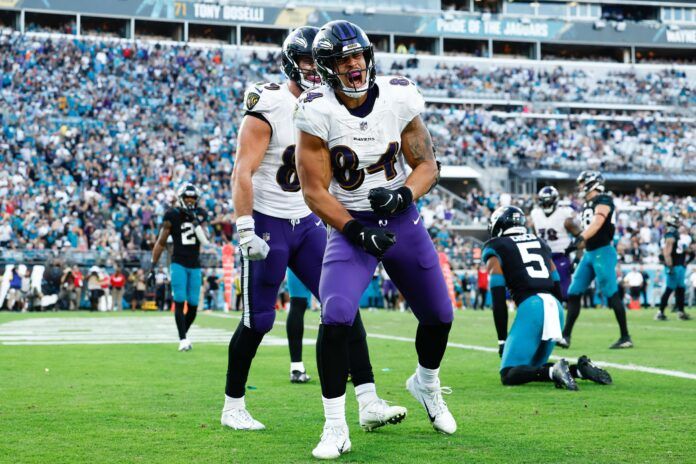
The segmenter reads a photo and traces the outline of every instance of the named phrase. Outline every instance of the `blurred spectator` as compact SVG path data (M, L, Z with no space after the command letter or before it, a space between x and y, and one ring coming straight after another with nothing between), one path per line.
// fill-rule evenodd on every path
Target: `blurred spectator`
M206 277L205 288L205 308L210 310L214 309L217 302L217 296L219 288L219 284L217 275L215 275L215 271L210 271L209 275Z
M57 304L59 309L75 310L78 309L78 297L75 285L75 278L71 268L68 267L64 269L60 282L60 290Z
M142 269L138 269L129 275L129 280L134 289L133 295L133 299L131 301L131 310L141 309L145 300L146 289L147 289L146 277Z
M89 293L90 307L90 311L97 311L99 308L99 300L104 294L101 284L100 269L95 266L90 268L87 279L87 289Z
M479 308L482 310L485 309L487 293L488 292L489 278L487 270L485 266L482 264L478 266L477 275L477 290L476 301L474 305L474 309Z
M119 266L116 266L114 273L110 276L110 281L112 289L113 309L116 311L123 311L123 301L124 293L126 282L126 277Z
M167 274L163 270L162 268L159 268L155 275L155 294L156 306L158 311L162 311L169 306L165 304L167 303L168 291L168 283L169 283Z

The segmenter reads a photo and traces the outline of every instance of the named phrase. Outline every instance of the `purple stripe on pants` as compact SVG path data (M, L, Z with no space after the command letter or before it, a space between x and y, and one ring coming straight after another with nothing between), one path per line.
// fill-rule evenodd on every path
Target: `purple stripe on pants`
M379 219L374 213L365 211L350 213L365 226L386 228L396 234L396 243L386 254L383 260L384 267L420 322L427 325L451 323L453 319L453 310L436 251L428 233L423 225L417 208L413 205L398 216L387 219ZM352 325L360 298L370 282L378 262L376 258L349 242L343 234L331 229L324 258L319 292L322 304L322 323L328 325Z

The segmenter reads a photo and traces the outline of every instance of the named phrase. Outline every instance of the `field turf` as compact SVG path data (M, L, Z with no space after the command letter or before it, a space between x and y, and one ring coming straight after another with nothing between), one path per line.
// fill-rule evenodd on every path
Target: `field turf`
M0 463L312 463L311 452L321 433L323 418L313 345L305 345L305 363L313 380L307 385L291 385L288 380L289 358L287 346L261 346L252 367L246 398L249 411L268 428L261 432L241 432L225 429L219 424L227 360L226 342L200 343L193 338L194 350L179 354L172 315L125 312L117 314L61 313L34 314L0 313ZM696 321L682 322L671 314L668 322L653 321L654 311L629 311L629 326L636 348L614 352L607 347L619 337L613 314L606 310L584 310L577 323L571 350L554 352L573 360L583 353L598 361L691 373L691 378L611 368L615 385L602 386L580 381L580 392L557 391L550 382L503 388L499 382L497 353L472 349L463 345L495 348L496 341L491 312L457 312L450 340L455 346L448 348L441 371L442 383L454 391L446 400L460 428L452 437L434 433L423 409L408 393L403 385L417 364L413 345L416 323L411 314L381 311L363 312L369 343L378 392L384 398L409 408L405 422L365 434L357 424L357 406L351 385L347 389L347 412L354 449L339 462L429 463L508 462L545 463L611 463L696 462ZM165 344L120 344L4 345L1 334L11 320L54 318L98 318L105 328L120 318L168 318L172 342ZM239 315L201 314L196 321L197 328L235 330ZM307 312L305 339L315 339L318 313ZM272 335L277 340L285 337L285 314L280 312Z

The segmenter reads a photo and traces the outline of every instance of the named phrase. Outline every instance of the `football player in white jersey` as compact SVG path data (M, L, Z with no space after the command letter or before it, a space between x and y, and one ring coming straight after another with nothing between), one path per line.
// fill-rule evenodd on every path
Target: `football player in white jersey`
M417 371L407 381L407 389L424 406L434 428L443 433L455 433L456 423L443 399L438 375L453 317L453 311L436 251L413 202L436 185L439 174L430 136L419 114L424 110L424 100L414 83L402 77L376 77L373 46L360 27L346 21L332 21L321 28L314 41L313 55L324 85L306 92L299 98L295 116L297 135L297 166L303 193L310 208L330 226L319 291L322 305L321 323L317 345L319 373L326 421L320 442L313 451L315 458L337 458L351 447L345 416L345 386L349 368L348 342L350 326L356 316L361 295L370 282L379 259L419 320L416 337ZM407 177L404 160L413 170Z
M574 213L571 207L558 205L559 193L554 186L545 186L538 192L538 206L531 210L532 228L536 235L547 242L552 252L553 261L559 274L561 291L563 302L567 297L567 290L570 284L572 273L572 265L566 250L570 245L574 237L583 232L574 220Z
M285 41L282 53L283 69L288 79L284 84L255 84L248 89L245 96L245 115L239 132L236 162L232 178L233 197L242 258L241 282L244 308L242 319L230 343L225 401L221 419L223 425L242 430L259 430L265 427L250 415L245 406L244 392L252 360L263 337L274 325L276 295L288 267L318 299L319 280L327 233L321 219L312 213L304 202L296 172L294 159L295 143L292 116L297 98L302 91L319 83L311 54L311 45L318 28L302 27L292 32ZM351 328L350 343L350 368L360 409L360 425L368 431L389 423L398 423L406 416L406 408L391 406L377 396L364 328L359 318ZM304 371L304 366L291 365L291 369Z

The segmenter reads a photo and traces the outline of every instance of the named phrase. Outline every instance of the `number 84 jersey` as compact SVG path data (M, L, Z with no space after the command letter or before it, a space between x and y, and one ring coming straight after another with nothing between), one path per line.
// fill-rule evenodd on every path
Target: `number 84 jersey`
M249 87L245 94L244 105L247 116L255 117L264 121L271 127L271 138L262 162L252 178L254 199L253 209L263 214L282 219L298 219L308 216L311 212L305 203L300 189L300 185L295 166L295 130L293 124L293 111L297 100L286 84L280 85L273 83L258 83Z
M497 257L501 265L506 283L517 306L530 296L540 293L552 293L554 285L550 270L552 263L551 251L545 242L533 234L520 234L493 238L484 245L482 259L484 263L492 257Z
M295 126L300 130L318 137L327 143L330 153L333 175L330 191L348 210L359 211L371 210L368 198L369 190L378 187L394 189L402 186L406 180L405 168L400 145L402 132L408 123L424 110L424 100L415 84L406 78L393 76L378 76L374 85L368 92L368 98L362 108L350 111L338 98L333 89L325 85L306 91L298 100L295 116Z

